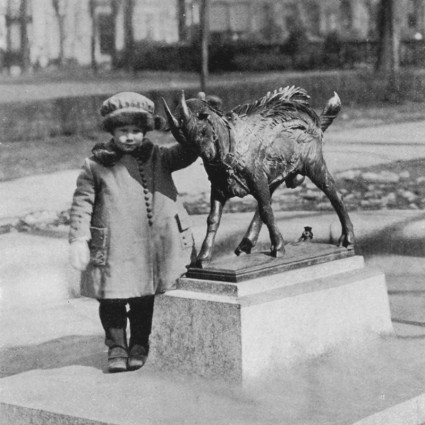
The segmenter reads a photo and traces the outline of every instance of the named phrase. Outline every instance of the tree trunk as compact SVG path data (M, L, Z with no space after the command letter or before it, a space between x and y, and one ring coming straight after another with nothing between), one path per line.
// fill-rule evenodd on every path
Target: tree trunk
M90 0L89 6L90 8L90 14L92 26L91 37L91 65L92 71L96 74L98 70L98 68L96 58L96 36L97 30L96 13L96 9L95 0Z
M28 30L27 25L28 19L27 14L28 4L28 0L21 0L20 7L20 25L21 47L21 64L22 72L27 72L30 67L30 49L28 37Z
M125 0L124 17L124 29L125 51L125 69L130 72L130 71L134 70L133 51L134 53L134 39L133 22L134 0Z
M382 73L387 83L387 92L386 97L388 100L395 101L399 100L400 94L400 52L401 30L400 20L402 4L399 0L381 0L378 18L379 44L377 63L376 68L379 73Z
M60 0L52 0L52 4L54 9L58 24L59 36L59 50L58 65L62 67L64 60L64 40L65 36L64 27L64 17L60 9Z
M207 89L208 71L208 54L209 32L209 0L201 0L200 11L200 19L201 41L201 73L200 77L201 85L201 91L206 93Z
M185 0L177 0L178 22L178 27L179 41L185 41L187 40L187 36L186 15L186 4Z
M117 1L118 0L111 0L110 2L112 18L112 24L113 26L112 31L112 35L111 56L112 68L116 70L118 59L117 60L116 40L116 27L117 17L119 10L119 5Z
M7 4L6 25L6 54L11 54L12 52L12 43L11 36L12 38L11 31L11 15L10 17L11 0L8 0ZM8 69L8 70L10 74L11 61L9 56L9 58L5 64Z

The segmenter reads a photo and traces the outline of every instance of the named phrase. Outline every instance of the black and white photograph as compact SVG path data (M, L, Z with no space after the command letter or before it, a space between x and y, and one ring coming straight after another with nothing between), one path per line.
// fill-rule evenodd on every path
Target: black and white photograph
M0 424L14 425L425 425L425 0L0 0Z

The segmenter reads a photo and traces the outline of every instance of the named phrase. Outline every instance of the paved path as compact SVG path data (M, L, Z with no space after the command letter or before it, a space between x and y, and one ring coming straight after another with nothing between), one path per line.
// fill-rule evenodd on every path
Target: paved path
M73 424L77 415L79 424L176 424L247 424L330 425L353 424L368 415L422 394L425 377L424 353L425 349L425 308L422 288L425 271L424 258L389 254L369 257L368 264L387 271L392 316L398 335L355 349L341 347L316 360L290 369L284 380L260 383L253 389L246 391L227 385L162 372L154 369L149 363L141 371L113 376L104 372L106 353L97 313L97 301L83 298L71 299L78 285L78 274L67 265L67 243L64 237L56 238L18 233L0 235L0 252L4 253L0 267L0 283L2 306L0 313L2 340L0 344L0 402L18 405L20 423L45 424L49 413L37 414L37 409L53 412L51 423ZM403 211L381 212L353 212L354 225L361 230L360 239L373 235L385 246L393 247L397 244L416 243L425 233L418 234L418 227L425 229L421 212ZM315 235L318 240L332 237L335 214L304 213L279 213L277 219L288 240L295 240L304 224L313 222L317 229ZM228 252L240 235L250 216L246 214L229 214L223 222L217 238L218 250ZM197 243L203 237L206 216L194 216L193 226ZM386 424L403 423L397 413ZM385 422L365 422L369 425ZM263 234L260 243L268 238ZM410 406L410 414L417 411Z
M138 89L145 91L170 89L181 90L182 88L196 90L200 89L200 76L195 73L180 73L155 71L155 72L145 71L132 78L129 74L122 78L118 76L92 77L85 75L78 79L78 73L72 82L68 73L62 80L56 76L56 81L49 77L37 79L37 75L30 77L28 82L23 76L19 81L15 78L7 81L0 81L0 103L23 102L51 99L63 97L112 94L122 91L133 91ZM216 85L221 87L241 82L260 82L269 81L271 85L270 90L290 83L292 79L297 79L301 77L308 77L323 76L323 71L307 71L302 73L296 72L291 73L285 72L250 73L246 74L239 72L220 74L210 74L209 79L209 86L212 91ZM342 74L355 74L356 71L327 71L328 75L340 78Z
M425 163L425 121L418 121L420 122L385 125L376 127L360 128L343 131L333 132L331 128L325 135L325 156L330 169L334 172L354 168L365 167L381 163L385 163L394 161L424 158L424 165ZM425 174L425 165L424 166L424 176Z

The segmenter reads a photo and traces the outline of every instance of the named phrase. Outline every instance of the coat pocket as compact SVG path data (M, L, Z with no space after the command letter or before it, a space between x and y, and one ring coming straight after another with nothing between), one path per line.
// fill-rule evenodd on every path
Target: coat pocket
M190 228L190 222L189 218L184 216L184 214L176 214L175 217L177 223L180 239L181 245L183 249L189 248L193 246L194 245L194 241L191 229Z
M107 258L107 239L108 229L106 228L91 227L90 229L91 233L90 250L91 263L96 266L105 266Z
M181 212L175 215L175 217L176 221L178 226L179 232L184 232L184 231L189 229L191 224L187 213L185 212Z

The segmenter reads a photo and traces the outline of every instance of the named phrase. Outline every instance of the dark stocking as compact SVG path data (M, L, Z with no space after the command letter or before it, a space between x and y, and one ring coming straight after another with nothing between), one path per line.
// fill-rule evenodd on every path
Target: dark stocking
M128 314L130 325L130 349L135 345L141 345L147 348L149 347L149 337L151 332L154 301L154 296L143 296L145 297L132 298L128 300L130 307Z

